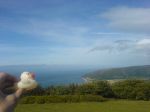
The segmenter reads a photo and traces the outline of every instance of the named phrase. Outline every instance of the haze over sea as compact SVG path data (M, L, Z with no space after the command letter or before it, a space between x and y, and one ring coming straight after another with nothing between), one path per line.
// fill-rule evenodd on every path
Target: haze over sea
M20 74L24 71L28 71L33 72L36 74L36 79L40 85L44 86L45 87L51 85L64 85L72 83L82 83L85 81L82 78L83 75L88 72L95 70L94 68L89 67L73 66L69 65L71 66L54 65L15 65L13 66L0 66L0 71L2 72L6 72L15 76L19 78Z

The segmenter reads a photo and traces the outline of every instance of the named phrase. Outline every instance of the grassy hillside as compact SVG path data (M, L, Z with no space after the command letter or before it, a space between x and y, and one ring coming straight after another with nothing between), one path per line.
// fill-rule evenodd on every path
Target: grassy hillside
M94 79L106 80L121 79L150 79L150 65L146 65L144 66L137 66L127 67L119 68L115 68L100 70L94 72L88 73L85 75L84 74L85 79L87 77Z
M22 104L17 107L15 112L149 112L149 108L150 102L148 101L107 101L109 102L97 103L63 103L47 104L26 104L22 105Z

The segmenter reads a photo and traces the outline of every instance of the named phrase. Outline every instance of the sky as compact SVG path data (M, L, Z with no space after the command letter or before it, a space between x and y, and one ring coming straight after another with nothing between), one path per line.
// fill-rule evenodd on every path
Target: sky
M112 67L113 66L123 66L142 65L146 65L150 64L150 0L0 0L0 65L18 65L22 64L29 65L43 64L54 65L83 65Z

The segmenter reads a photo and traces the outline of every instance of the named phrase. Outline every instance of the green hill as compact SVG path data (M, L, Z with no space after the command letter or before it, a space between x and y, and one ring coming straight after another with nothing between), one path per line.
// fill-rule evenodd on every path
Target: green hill
M117 68L105 69L99 70L89 73L86 74L82 77L85 78L92 79L105 80L126 79L150 79L150 65L145 65L143 66L135 66L127 67Z

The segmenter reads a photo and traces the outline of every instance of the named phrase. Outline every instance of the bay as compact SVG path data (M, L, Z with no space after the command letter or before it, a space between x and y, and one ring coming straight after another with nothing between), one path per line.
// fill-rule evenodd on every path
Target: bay
M79 84L84 83L84 80L82 78L83 75L93 70L93 69L87 67L87 68L79 66L72 66L50 65L21 65L18 65L14 66L1 66L0 68L0 72L6 72L15 76L18 78L19 78L21 73L25 71L34 72L36 75L36 79L41 86L46 87L52 85L65 85L74 83Z

